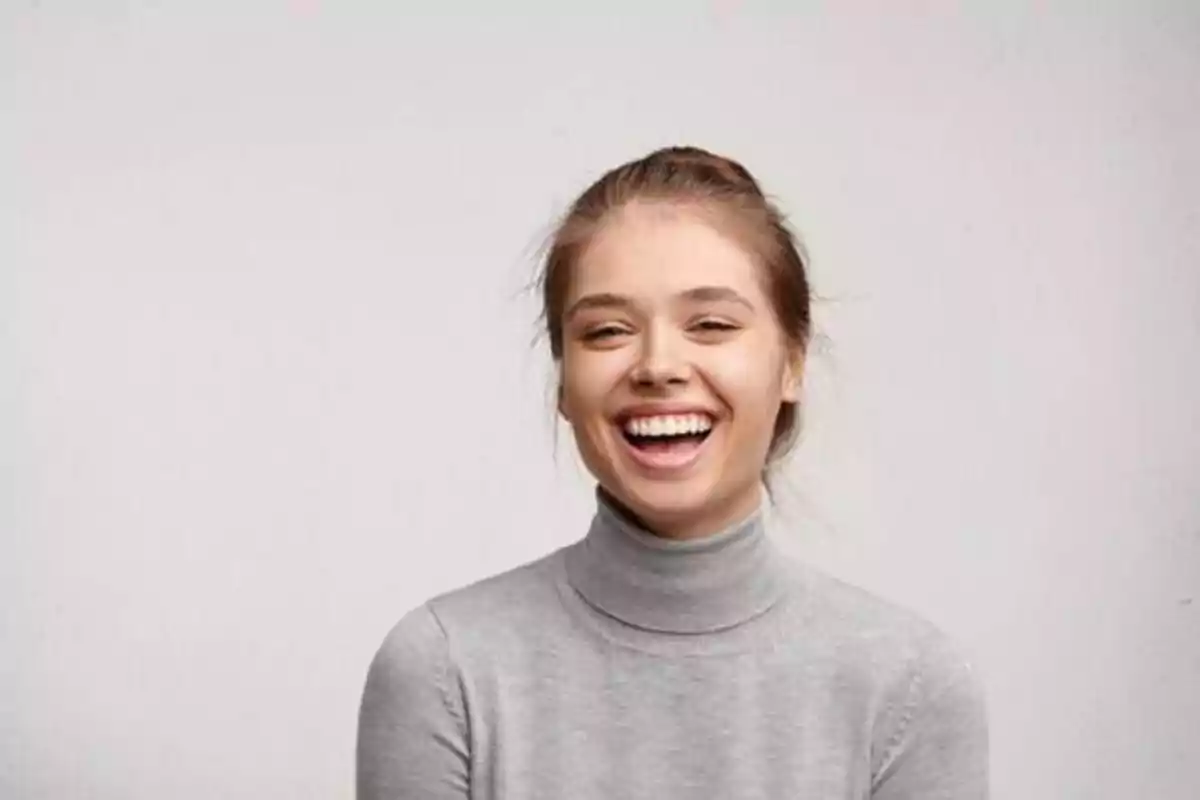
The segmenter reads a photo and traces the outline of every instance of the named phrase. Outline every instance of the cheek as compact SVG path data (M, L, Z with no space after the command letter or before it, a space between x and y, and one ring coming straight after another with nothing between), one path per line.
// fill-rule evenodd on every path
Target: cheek
M773 430L776 416L783 398L782 389L783 366L780 357L767 350L750 351L742 350L735 354L731 352L711 361L706 371L714 389L733 412L735 424L743 429L749 427Z
M606 353L567 353L561 366L560 379L563 409L575 424L585 424L588 418L601 414L614 387L621 374L620 365Z

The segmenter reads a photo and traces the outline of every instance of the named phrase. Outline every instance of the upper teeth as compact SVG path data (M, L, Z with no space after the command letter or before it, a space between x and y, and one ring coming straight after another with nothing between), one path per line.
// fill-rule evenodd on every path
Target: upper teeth
M679 415L664 415L645 417L637 417L627 420L624 427L627 432L636 436L663 436L692 434L705 432L711 429L712 423L710 418L702 414L681 414Z

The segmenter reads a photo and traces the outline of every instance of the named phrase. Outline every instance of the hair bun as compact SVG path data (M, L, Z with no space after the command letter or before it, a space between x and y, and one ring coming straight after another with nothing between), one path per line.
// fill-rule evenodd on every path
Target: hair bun
M661 148L644 157L643 162L652 168L657 167L668 173L668 179L675 176L737 193L750 193L758 197L764 196L760 186L748 170L738 162L696 146L679 145Z

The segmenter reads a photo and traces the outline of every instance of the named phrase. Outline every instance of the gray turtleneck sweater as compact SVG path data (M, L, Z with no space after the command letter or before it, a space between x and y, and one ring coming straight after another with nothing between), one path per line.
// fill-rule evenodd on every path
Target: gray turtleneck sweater
M987 737L981 685L954 642L922 619L780 554L765 533L762 513L715 536L693 541L666 541L637 528L602 498L586 537L533 563L438 597L404 616L386 638L369 668L359 719L357 773L358 800L662 800L727 799L981 800L988 796Z

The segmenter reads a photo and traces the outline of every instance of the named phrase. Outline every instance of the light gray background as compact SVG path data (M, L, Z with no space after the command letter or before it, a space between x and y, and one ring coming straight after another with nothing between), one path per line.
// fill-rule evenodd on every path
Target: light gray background
M692 142L740 157L790 210L813 253L821 344L808 379L808 434L784 481L781 534L791 550L928 615L968 644L990 689L996 798L1194 798L1200 683L1200 6L1190 2L818 3L629 4L549 13L530 3L506 13L404 13L368 3L12 2L3 5L3 200L0 566L0 795L6 798L350 798L356 709L367 663L389 625L427 596L538 556L583 534L591 497L565 430L554 447L545 352L530 346L536 304L521 292L552 219L599 170L668 142Z

